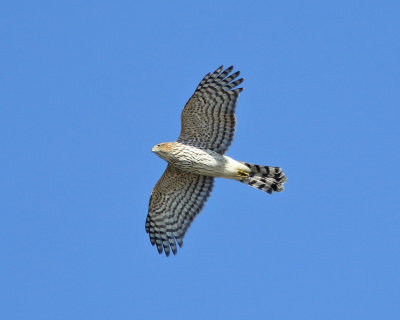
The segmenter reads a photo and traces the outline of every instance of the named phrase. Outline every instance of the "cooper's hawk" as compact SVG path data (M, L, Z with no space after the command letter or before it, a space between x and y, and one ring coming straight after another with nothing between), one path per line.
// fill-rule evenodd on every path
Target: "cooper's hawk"
M145 228L150 238L152 245L156 245L159 253L165 252L168 257L171 249L174 254L178 253L176 243L182 248L183 238L192 221L201 211L213 188L214 177L221 177L236 180L271 194L275 191L280 192L284 190L283 185L287 180L281 168L257 165L241 162L224 155L232 142L235 128L235 109L238 95L244 88L235 88L243 82L243 78L235 80L239 75L239 71L229 75L233 69L233 65L222 72L223 65L212 73L208 73L200 83L192 96L187 103L181 115L181 132L177 142L170 142L158 144L151 150L169 163L166 170L152 191Z

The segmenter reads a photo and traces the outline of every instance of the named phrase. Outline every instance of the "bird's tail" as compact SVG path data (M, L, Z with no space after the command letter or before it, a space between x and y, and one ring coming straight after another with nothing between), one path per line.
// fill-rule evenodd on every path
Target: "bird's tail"
M281 192L285 189L283 185L287 180L287 179L281 168L278 167L264 166L241 162L250 169L250 173L246 174L246 176L242 176L239 180L241 182L271 194L276 191L277 192Z

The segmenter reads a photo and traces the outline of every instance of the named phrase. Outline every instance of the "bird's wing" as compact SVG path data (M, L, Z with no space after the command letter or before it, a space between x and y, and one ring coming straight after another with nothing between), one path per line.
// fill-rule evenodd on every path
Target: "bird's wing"
M243 78L235 80L239 75L239 71L229 75L233 69L232 66L223 71L223 65L215 71L206 75L200 83L194 93L185 106L181 116L181 132L177 141L183 143L202 148L210 149L221 154L225 153L229 147L233 139L236 121L235 116L235 109L238 95L244 88L234 88L243 82Z
M176 242L181 248L183 244L182 240L192 221L200 213L212 190L214 179L210 177L184 172L169 164L164 173L153 189L149 205L149 209L145 227L146 231L149 235L152 245L156 245L160 255L164 250L167 257L170 253L170 248L175 255L177 250Z

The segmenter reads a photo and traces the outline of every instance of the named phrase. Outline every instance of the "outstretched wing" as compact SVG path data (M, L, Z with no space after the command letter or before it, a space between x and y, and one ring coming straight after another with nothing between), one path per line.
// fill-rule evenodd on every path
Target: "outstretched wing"
M158 252L161 254L164 249L166 256L170 256L170 248L175 255L177 252L176 242L181 248L183 244L183 238L191 223L200 212L212 191L214 179L210 177L184 172L169 164L163 175L154 187L150 200L148 214L145 227L146 231L149 235L152 245L157 245Z
M243 82L243 78L235 80L239 75L239 71L229 75L233 69L233 65L224 71L222 66L211 74L209 72L200 83L192 97L188 101L181 115L181 132L177 141L183 143L202 148L210 149L221 154L225 153L229 147L233 139L236 121L235 116L235 109L238 95L244 88L234 88Z

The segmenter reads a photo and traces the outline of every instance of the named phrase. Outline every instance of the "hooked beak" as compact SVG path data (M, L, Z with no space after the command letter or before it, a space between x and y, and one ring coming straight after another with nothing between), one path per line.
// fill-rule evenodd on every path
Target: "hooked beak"
M155 145L152 149L151 151L155 153L157 153L157 152L159 149L157 145Z

